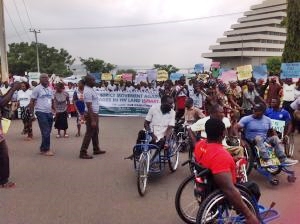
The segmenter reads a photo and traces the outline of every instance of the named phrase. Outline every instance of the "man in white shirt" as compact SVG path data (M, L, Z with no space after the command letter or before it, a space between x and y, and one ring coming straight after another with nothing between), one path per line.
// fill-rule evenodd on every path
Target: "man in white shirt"
M290 107L291 103L295 100L295 94L296 86L293 82L292 78L288 78L288 80L287 78L284 84L283 82L283 102L282 107L290 113L292 113L292 111Z
M114 80L111 80L109 85L107 86L107 90L110 91L116 91L117 87L114 83Z
M231 126L231 122L228 118L224 116L224 111L223 107L217 104L211 107L210 116L208 116L198 120L198 121L190 126L189 126L191 131L195 132L199 132L200 130L201 138L207 138L207 135L205 131L205 123L211 118L219 119L220 121L221 119L224 124L226 129L226 136L234 136L234 130ZM222 142L222 144L231 154L233 156L240 158L244 156L243 149L242 147L238 146L232 146L227 144L226 139L225 137ZM192 138L193 142L196 142L195 137L189 130L189 133Z
M174 125L175 127L175 111L173 110L174 98L168 95L164 95L161 99L161 104L156 104L152 106L149 110L147 115L145 119L144 126L145 129L140 131L138 135L137 144L141 144L141 141L145 139L145 130L148 131L151 135L152 139L151 143L155 144L161 149L166 149L170 146L168 144ZM153 153L153 159L159 153L157 151ZM135 156L133 154L125 159L131 159Z

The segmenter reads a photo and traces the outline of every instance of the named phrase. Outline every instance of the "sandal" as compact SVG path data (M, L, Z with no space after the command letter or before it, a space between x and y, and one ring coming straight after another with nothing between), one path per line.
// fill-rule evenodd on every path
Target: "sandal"
M61 138L61 135L57 134L56 137L57 138Z
M13 188L17 185L13 182L9 182L11 181L8 182L4 184L2 184L1 183L0 188L6 189Z
M66 134L65 133L64 138L68 138L69 136L70 135Z

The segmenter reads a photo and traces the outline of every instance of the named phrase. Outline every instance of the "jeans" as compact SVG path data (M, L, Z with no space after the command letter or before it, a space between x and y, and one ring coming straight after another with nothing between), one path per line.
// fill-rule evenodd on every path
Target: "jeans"
M99 143L98 134L99 136L99 119L98 114L93 114L93 117L96 121L96 127L92 127L91 123L91 119L89 115L90 114L85 114L84 116L86 123L86 132L84 137L83 140L80 153L82 154L86 154L91 140L92 140L93 148L94 151L100 150Z
M0 142L0 184L4 184L8 182L9 174L9 163L8 148L5 140L4 140Z
M273 136L269 137L265 140L261 137L260 136L256 136L255 139L256 144L259 149L260 153L260 157L264 160L268 160L269 158L268 148L264 145L265 142L269 144L274 148L276 157L282 162L286 157L285 152L284 154L284 149L281 143L280 142L280 138L279 140L278 136Z
M36 111L35 115L36 114L38 122L42 137L42 142L40 147L40 151L42 152L46 152L50 150L50 137L53 121L53 114L51 113L47 113Z

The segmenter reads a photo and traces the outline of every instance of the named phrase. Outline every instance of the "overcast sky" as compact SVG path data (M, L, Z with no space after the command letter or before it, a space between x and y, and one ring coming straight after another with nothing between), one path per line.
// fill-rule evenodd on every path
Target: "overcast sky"
M85 58L94 57L119 66L130 66L136 68L151 68L153 64L171 64L180 68L191 68L197 63L209 64L208 60L201 58L201 53L209 52L209 45L215 44L217 38L222 37L223 33L242 16L242 13L228 16L215 17L211 16L242 12L250 10L250 6L260 3L264 0L83 0L4 0L7 43L26 41L24 42L34 41L34 34L27 31L32 27L41 31L38 35L39 42L46 43L49 47L64 48L75 58L81 57ZM55 30L48 30L59 28L98 27L118 26L149 23L183 20L204 17L212 17L204 19L185 22L158 25L104 29Z

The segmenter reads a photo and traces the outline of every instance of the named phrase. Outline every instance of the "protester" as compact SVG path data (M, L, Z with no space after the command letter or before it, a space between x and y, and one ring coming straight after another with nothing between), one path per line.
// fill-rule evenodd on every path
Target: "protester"
M63 136L64 138L68 138L70 136L67 134L68 124L68 114L67 109L70 103L69 96L69 94L65 91L64 90L64 84L60 82L56 84L56 91L54 94L54 104L55 118L55 122L54 126L57 130L58 132L56 136L58 138L62 137L61 135L61 131L62 129L64 133Z
M257 91L255 90L255 86L253 82L248 82L247 85L247 90L246 88L243 92L243 100L242 107L244 112L244 116L251 115L252 113L252 109L255 104L255 98L261 99L259 100L262 102L264 102L263 98L260 96L259 95Z
M53 114L54 110L53 105L53 94L52 90L49 86L49 79L47 74L40 74L40 84L33 89L31 98L30 107L31 115L34 110L37 117L38 122L42 137L42 141L40 147L40 151L41 155L50 156L54 155L50 148L50 137L53 121Z
M8 146L7 146L3 131L1 121L0 124L0 188L11 188L15 187L15 183L10 181L9 182L10 172L9 161ZM20 89L20 84L21 83L15 82L11 88L9 89L7 93L0 98L0 106L1 110L5 105L7 105L11 98L14 92Z
M84 116L86 123L86 132L81 146L79 158L84 159L91 159L94 157L87 153L88 148L91 140L92 140L93 148L93 153L94 155L101 154L105 153L106 151L101 150L99 145L99 141L98 137L99 133L99 115L98 117L99 107L98 96L94 89L93 88L95 84L95 78L89 75L88 74L85 78L85 84L83 93L84 97L85 107L85 112Z
M25 82L22 82L21 85L21 89L17 92L17 96L18 106L20 108L21 114L21 118L23 122L24 127L22 133L23 134L27 134L27 138L24 140L32 140L33 136L32 129L32 121L33 117L31 116L29 105L31 97L32 92L30 89L29 83Z
M280 93L282 89L282 87L278 82L277 84L276 77L272 77L269 83L269 88L267 93L266 100L267 105L269 105L270 107L271 101L272 99L276 99L280 100Z
M77 112L77 132L76 137L79 137L81 134L81 124L84 123L84 114L85 108L83 92L84 92L84 81L82 80L81 79L78 83L78 89L74 92L73 99L74 104Z
M185 83L185 77L183 76L179 79L178 83L175 88L176 92L175 102L176 106L176 120L180 119L183 115L185 110L185 101L188 96L189 98L189 93L187 85Z

